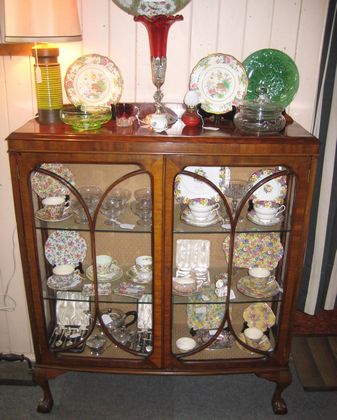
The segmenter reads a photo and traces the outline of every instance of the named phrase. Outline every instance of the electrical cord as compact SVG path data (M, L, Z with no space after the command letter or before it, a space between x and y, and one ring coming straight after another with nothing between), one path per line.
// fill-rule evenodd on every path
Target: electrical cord
M15 227L12 234L12 250L13 266L13 270L11 275L8 281L4 291L4 294L0 294L0 298L2 298L3 303L4 304L0 306L0 311L4 311L11 312L15 311L16 306L16 302L15 299L8 295L8 291L12 280L16 272L16 268L15 249L15 241L16 227Z

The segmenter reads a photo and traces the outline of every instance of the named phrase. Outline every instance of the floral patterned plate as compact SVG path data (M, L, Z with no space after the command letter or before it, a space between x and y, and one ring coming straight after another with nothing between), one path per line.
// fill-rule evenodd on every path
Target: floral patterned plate
M275 268L283 255L283 247L280 241L279 233L240 233L235 236L234 253L234 266L248 268L255 267L262 267L270 269ZM223 245L225 256L228 262L230 236L227 236L224 241Z
M275 315L270 307L267 303L263 302L259 302L250 305L244 310L243 314L243 318L247 323L249 327L254 327L258 328L263 331L265 331L270 328L274 325L276 320Z
M72 231L54 231L48 238L45 244L45 254L46 258L51 265L59 265L68 264L78 266L79 262L83 262L85 258L87 250L87 245L85 239L80 236L78 232Z
M71 103L76 106L109 106L118 102L121 96L123 88L123 80L119 69L109 58L98 54L90 54L79 57L68 68L65 76L64 85L67 96Z
M34 172L31 179L31 184L33 189L40 198L44 198L50 196L62 196L70 194L69 189L64 185L53 177L43 174L39 172ZM54 173L58 175L71 184L75 186L75 181L73 173L68 168L64 166L60 163L45 163L41 165L41 168L49 171Z
M232 106L236 104L245 97L248 85L248 80L245 69L239 61L232 56L219 53L215 53L201 59L193 69L190 78L190 90L198 90L200 96L201 108L207 112L215 114L222 114L232 110Z
M215 201L219 201L219 196L213 188L206 183L187 175L178 175L175 180L174 195L177 201L187 204L191 199L200 198L207 198ZM202 167L190 166L185 168L185 170L204 177L213 183L216 187L220 188L223 181L223 173L226 168L218 167Z
M126 0L112 0L115 4L127 13L134 16L141 15L150 16L148 17L159 15L171 15L175 14L188 4L192 0L132 0L134 1Z
M248 296L254 298L269 298L274 296L281 291L278 282L275 280L267 284L265 288L256 288L254 281L248 276L244 276L238 280L237 288L243 295Z
M254 200L267 201L274 201L282 204L287 192L286 176L281 176L276 178L275 178L264 184L254 192L252 196ZM253 173L250 177L248 183L248 189L252 188L252 187L265 178L276 173L281 170L278 168L263 168Z

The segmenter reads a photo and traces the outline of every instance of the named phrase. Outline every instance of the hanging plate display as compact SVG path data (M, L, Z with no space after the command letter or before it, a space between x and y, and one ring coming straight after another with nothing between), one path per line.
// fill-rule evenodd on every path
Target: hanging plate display
M80 236L78 232L72 231L54 231L48 238L45 244L45 254L46 258L51 265L60 265L67 264L72 265L76 267L81 261L82 263L85 258L87 250L87 245L85 239Z
M107 57L97 54L89 54L80 57L73 62L68 68L65 76L64 85L67 96L70 102L77 106L111 106L119 101L123 90L123 80L119 68Z
M253 53L243 61L243 65L246 71L249 81L246 99L250 100L254 100L258 98L262 87L267 90L266 94L272 102L280 104L284 108L290 104L298 90L299 84L299 73L296 64L288 55L281 51L274 49L262 49Z
M39 172L35 172L31 179L32 188L41 199L45 198L49 196L62 196L69 195L70 193L69 189L64 185L54 178L50 176L43 174ZM75 185L75 181L73 173L66 167L65 167L60 163L45 163L41 165L41 169L45 169L58 175L70 183L70 184Z
M179 201L187 204L189 200L197 198L207 198L215 201L219 201L219 196L213 188L206 183L200 180L187 175L178 175L175 180L174 197ZM219 188L220 188L223 178L223 172L225 168L219 167L202 167L190 166L183 169L206 178Z
M264 184L253 193L252 196L255 200L264 201L274 201L282 204L287 192L286 176L281 176L271 180ZM277 168L263 168L253 173L250 177L248 181L248 189L252 188L252 187L265 178L276 173L281 170Z
M127 13L134 16L141 15L150 16L148 17L159 15L171 15L175 14L187 5L191 0L132 0L112 0L116 5Z
M222 114L231 111L233 105L237 105L238 101L242 100L246 94L248 83L247 75L244 68L240 62L230 55L218 53L214 53L200 60L192 71L190 78L190 89L199 91L201 108L207 112L215 114Z
M275 268L283 255L283 247L280 241L279 233L240 233L235 236L234 253L234 266L237 267L249 268L256 267L263 267L269 269ZM226 258L228 262L230 236L227 236L224 241L223 245Z

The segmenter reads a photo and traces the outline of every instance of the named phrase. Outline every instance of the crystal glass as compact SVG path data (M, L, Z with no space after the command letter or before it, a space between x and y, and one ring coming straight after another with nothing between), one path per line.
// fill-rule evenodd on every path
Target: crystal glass
M102 195L102 191L99 187L91 185L83 186L78 189L80 193L88 208L90 215L92 216L100 199ZM83 224L87 223L87 217L84 209L79 201L75 200L72 205L74 209L76 216L75 221L78 223Z
M101 212L107 219L104 223L107 225L121 225L117 218L123 213L127 206L129 200L131 196L131 192L129 190L121 188L115 188L109 193L102 203Z
M136 200L134 208L134 212L139 218L137 224L141 226L147 226L151 225L152 221L152 196L151 189L147 187L136 190L134 193L135 199Z

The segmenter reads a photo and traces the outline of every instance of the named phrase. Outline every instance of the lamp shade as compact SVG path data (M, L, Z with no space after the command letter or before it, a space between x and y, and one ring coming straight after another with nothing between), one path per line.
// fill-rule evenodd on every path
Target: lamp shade
M4 0L5 29L4 38L5 42L58 42L77 41L82 39L77 7L77 0Z

